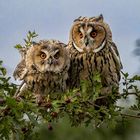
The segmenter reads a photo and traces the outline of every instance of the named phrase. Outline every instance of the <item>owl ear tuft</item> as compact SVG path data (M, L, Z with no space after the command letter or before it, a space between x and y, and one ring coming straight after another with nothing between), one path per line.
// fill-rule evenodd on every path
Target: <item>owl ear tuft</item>
M32 45L32 46L39 45L40 45L40 41L38 44L38 42L34 42L33 40Z
M104 19L102 14L101 14L97 17L96 21L101 22L103 22Z
M32 44L34 45L36 45L39 44L33 41Z
M82 16L78 17L78 18L73 21L75 22L80 21Z
M61 42L58 44L63 47L66 47L67 45Z

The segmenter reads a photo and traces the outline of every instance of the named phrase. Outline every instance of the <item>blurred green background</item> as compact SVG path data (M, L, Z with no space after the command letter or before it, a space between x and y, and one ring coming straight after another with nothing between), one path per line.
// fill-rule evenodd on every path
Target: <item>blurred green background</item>
M96 128L95 130L94 126L90 126L86 127L82 126L76 127L71 127L69 122L68 122L66 118L62 120L59 120L59 123L55 124L51 124L52 126L52 130L49 130L47 124L42 126L38 128L35 128L32 134L29 138L31 140L31 139L34 140L140 140L140 132L139 134L140 126L140 121L136 119L127 119L127 122L124 117L123 124L121 121L120 123L118 122L117 126L114 128L107 128L107 126L103 126L100 128Z

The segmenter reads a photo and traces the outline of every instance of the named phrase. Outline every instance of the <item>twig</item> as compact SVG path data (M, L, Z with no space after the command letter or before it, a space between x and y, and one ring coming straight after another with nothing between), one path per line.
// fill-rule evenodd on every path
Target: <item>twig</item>
M108 97L110 95L105 95L107 96L101 96L96 98L96 100L98 100L103 99Z
M121 113L121 116L126 117L135 118L140 119L140 116L131 115L129 114L125 114Z
M126 96L130 95L134 95L140 98L140 95L137 94L140 93L140 92L136 93L137 92L132 92L130 93L124 93L117 95L117 96L121 97L125 95Z
M0 110L0 114L5 113L7 110L8 112L10 108L9 108L7 104L4 109Z

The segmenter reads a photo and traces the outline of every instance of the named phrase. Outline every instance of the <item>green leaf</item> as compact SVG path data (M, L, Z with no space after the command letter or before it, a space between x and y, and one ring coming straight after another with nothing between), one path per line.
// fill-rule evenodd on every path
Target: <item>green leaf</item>
M7 73L6 69L2 67L1 69L0 67L0 71L1 71L3 76L5 76Z
M7 96L6 101L7 105L10 107L16 107L17 106L17 102L14 98L8 97Z
M0 61L0 65L2 65L3 61L1 59Z
M28 43L28 42L25 38L24 40L27 45Z
M19 44L18 44L14 46L14 48L19 49L24 48Z
M101 82L101 78L100 74L97 73L94 77L93 77L95 81L100 82Z
M136 80L140 81L138 80L140 80L140 76L136 75L131 79Z
M125 78L128 78L129 74L127 73L125 73L121 72Z

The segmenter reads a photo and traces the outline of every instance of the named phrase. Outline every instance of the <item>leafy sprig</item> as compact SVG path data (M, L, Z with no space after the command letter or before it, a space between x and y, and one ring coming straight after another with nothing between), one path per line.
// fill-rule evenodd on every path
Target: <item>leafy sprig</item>
M24 38L25 45L23 46L27 48L32 46L31 45L33 44L33 39L37 37L39 35L35 33L37 32L33 31L34 32L29 31L25 39ZM14 47L17 49L20 49L24 47L21 45L22 44L18 44Z

